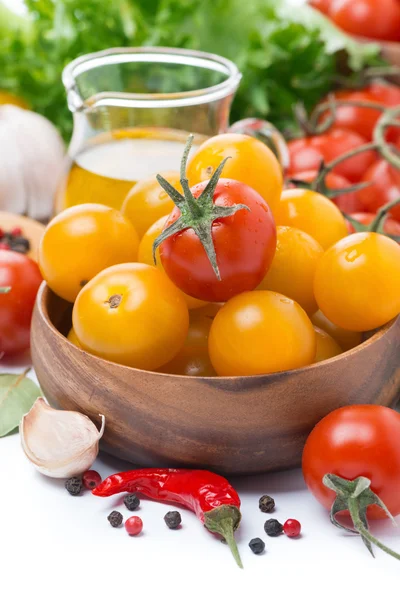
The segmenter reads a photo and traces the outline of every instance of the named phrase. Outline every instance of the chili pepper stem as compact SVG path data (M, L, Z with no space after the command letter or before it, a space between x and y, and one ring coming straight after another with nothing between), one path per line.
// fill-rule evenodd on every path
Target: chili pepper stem
M0 287L0 294L7 294L11 289L11 287Z
M234 536L234 532L239 525L241 517L240 512L237 507L229 505L223 505L205 513L204 516L205 520L204 521L205 525L209 531L220 534L226 541L238 566L243 569L243 565L241 559Z

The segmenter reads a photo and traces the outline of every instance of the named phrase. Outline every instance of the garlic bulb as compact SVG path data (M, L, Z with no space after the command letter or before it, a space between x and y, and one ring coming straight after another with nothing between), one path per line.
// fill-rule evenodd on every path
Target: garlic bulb
M82 473L90 468L97 456L99 449L99 441L103 434L105 425L105 417L101 415L102 423L100 432L88 417L78 412L58 410L51 408L44 399L39 397L27 414L22 417L20 428L20 432L23 449L27 457L42 474L55 478L68 478Z
M62 139L54 125L44 117L34 112L11 105L0 105L0 210L26 215L39 220L47 219L51 215L54 196L63 170L64 146Z

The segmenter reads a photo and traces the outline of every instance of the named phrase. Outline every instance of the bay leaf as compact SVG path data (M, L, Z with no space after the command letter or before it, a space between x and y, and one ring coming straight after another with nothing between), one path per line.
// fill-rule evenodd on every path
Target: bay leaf
M26 376L29 369L19 374L0 374L0 438L18 428L22 416L28 412L37 398L42 395L40 389L37 384Z

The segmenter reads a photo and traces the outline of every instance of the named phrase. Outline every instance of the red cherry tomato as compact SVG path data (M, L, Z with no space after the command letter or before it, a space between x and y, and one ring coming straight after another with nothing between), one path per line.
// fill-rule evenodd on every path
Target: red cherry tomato
M317 136L311 136L290 141L288 144L290 159L290 164L288 174L291 177L296 173L303 171L319 169L322 159L327 163L349 151L353 150L358 147L366 143L366 139L355 132L343 129L335 128L324 134ZM333 171L353 182L358 182L361 178L370 164L376 159L376 154L372 151L368 151L348 159L338 164Z
M337 106L335 113L335 128L344 128L355 132L362 136L368 140L372 139L375 125L382 113L381 110L348 105ZM384 106L391 107L396 106L400 104L400 87L387 83L373 82L361 90L340 90L334 93L334 99L343 101L373 102ZM398 134L398 128L393 127L386 130L386 138L390 141L394 141Z
M332 0L310 0L309 4L321 12L326 15L329 15L330 7L332 3Z
M335 24L346 31L354 35L362 37L390 41L396 41L400 40L400 4L398 0L333 0L330 8L329 15Z
M331 508L335 494L322 483L323 475L330 473L346 479L352 480L362 475L371 480L371 488L380 498L394 516L400 514L400 414L389 408L376 405L355 405L337 409L329 414L318 423L309 436L304 448L302 466L306 484L317 500L327 508ZM367 508L367 516L374 519L386 517L385 513L375 505Z
M242 292L255 289L262 280L274 257L276 245L276 228L272 214L267 204L255 190L238 181L222 179L218 182L214 195L214 204L221 206L231 206L239 203L248 206L250 210L240 209L232 216L215 220L212 226L212 233L221 280L217 279L206 253L198 237L190 227L166 239L160 246L160 254L163 266L168 276L182 291L193 297L212 302L222 302ZM194 197L198 198L208 182L202 182L191 188ZM165 229L180 217L180 210L176 207L166 222Z
M18 353L30 347L30 328L32 313L37 292L42 279L38 266L33 260L22 254L7 250L0 250L0 287L12 287L7 294L0 294L0 356Z
M132 516L127 519L125 523L125 528L128 534L132 536L138 535L142 530L143 528L143 523L140 517L134 516Z
M350 192L334 197L336 198L330 198L338 207L342 211L348 214L352 212L361 211L363 206L359 200L356 192ZM331 172L325 177L325 181L328 188L333 190L346 188L352 185L350 181L338 174ZM311 170L297 173L292 177L301 181L310 182L314 180L317 175L317 170Z
M400 236L400 223L394 219L387 217L384 224L384 233L389 235ZM369 225L375 218L375 214L369 213L360 212L349 215L354 219L365 225ZM349 233L354 233L355 229L349 222L347 224Z
M367 212L376 212L382 206L400 197L400 173L388 163L382 159L377 161L368 168L361 180L372 184L363 189L358 191L357 195L364 208L362 209ZM396 205L390 212L395 219L400 220L400 205Z

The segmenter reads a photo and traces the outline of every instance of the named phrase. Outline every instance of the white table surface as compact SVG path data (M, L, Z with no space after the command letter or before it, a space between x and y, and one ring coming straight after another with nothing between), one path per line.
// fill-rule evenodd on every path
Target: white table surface
M243 572L236 566L228 548L207 531L190 511L180 509L183 521L181 530L171 531L164 525L163 516L171 508L142 498L140 510L130 514L125 508L121 497L97 498L86 492L82 497L71 497L64 488L64 481L50 479L38 474L22 453L18 434L0 438L0 598L8 599L28 597L81 599L87 597L105 600L121 597L155 599L205 598L209 600L249 598L306 598L310 599L333 598L371 600L375 598L400 598L400 563L378 550L373 560L359 538L342 532L331 524L327 513L306 490L300 469L232 480L241 497L243 520L236 537L244 566ZM278 538L268 538L263 530L264 520L273 516L282 522L291 517L301 521L304 530L300 539L290 539L283 535ZM105 518L114 509L120 510L125 518L132 514L140 515L144 523L142 535L130 538L123 528L113 529ZM132 468L126 463L101 453L93 467L104 477L114 472ZM384 521L373 525L373 532L394 548L400 549L400 531ZM274 515L264 515L258 508L258 498L266 492L275 498L276 508ZM247 544L252 537L261 537L267 545L264 555L253 555ZM0 372L20 371L22 366L3 366Z

